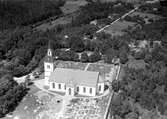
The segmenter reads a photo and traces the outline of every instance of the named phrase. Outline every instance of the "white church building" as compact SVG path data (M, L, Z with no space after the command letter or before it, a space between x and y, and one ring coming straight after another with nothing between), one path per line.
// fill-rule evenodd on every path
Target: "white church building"
M87 71L73 69L63 68L54 68L54 63L52 51L49 47L44 63L44 67L45 85L48 86L49 86L49 90L58 92L65 93L65 95L73 96L77 95L86 96L94 96L105 93L104 92L104 80L99 76L99 72Z

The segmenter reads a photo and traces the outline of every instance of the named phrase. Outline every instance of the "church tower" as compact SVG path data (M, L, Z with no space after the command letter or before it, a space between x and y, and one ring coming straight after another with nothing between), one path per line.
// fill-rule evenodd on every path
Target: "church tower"
M47 51L47 55L45 56L44 63L44 74L45 80L44 78L45 82L45 85L48 86L49 86L49 78L51 74L54 70L54 64L52 50L50 47L50 41L49 43L49 47Z

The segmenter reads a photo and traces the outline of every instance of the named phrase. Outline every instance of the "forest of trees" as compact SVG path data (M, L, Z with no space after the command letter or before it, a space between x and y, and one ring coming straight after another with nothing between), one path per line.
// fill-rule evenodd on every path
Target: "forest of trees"
M60 9L60 6L64 5L64 1L62 0L53 1L39 0L20 0L22 1L15 0L9 1L11 0L6 0L4 1L0 1L0 30L2 31L9 28L14 28L17 26L23 26L36 23L37 22L43 20L52 16L59 15L62 13Z
M118 89L120 93L119 94L120 98L116 101L120 100L121 102L117 104L113 102L111 108L111 114L115 116L116 118L114 119L123 119L131 113L133 113L133 115L137 115L137 117L131 119L138 119L140 111L138 106L134 106L134 105L139 104L144 109L148 109L146 110L151 111L155 110L159 112L163 115L166 115L166 111L167 105L166 106L167 94L167 80L166 82L167 74L167 69L163 62L162 61L158 61L153 64L149 64L147 68L145 69L132 69L126 68L125 70L126 76L121 81L117 82L113 82L113 87L114 91L118 92ZM124 102L128 102L125 105L129 107L125 107L125 106ZM135 110L133 109L136 108ZM125 118L128 119L130 118Z
M85 24L89 24L90 21L97 19L107 18L108 16L109 15L113 13L115 14L119 14L120 16L125 13L131 9L133 9L133 5L132 4L119 1L113 2L103 2L105 3L98 1L100 2L96 1L98 2L91 2L84 6L82 6L79 12L79 13L78 17L77 15L72 24L72 25L77 26L79 26Z
M17 82L13 80L13 76L8 73L6 73L6 72L2 74L2 72L0 71L1 72L0 77L0 118L5 116L8 113L14 111L14 110L22 99L27 93L28 89L26 88L24 84L17 84ZM4 69L0 69L1 70L2 70Z
M166 19L162 19L160 20L155 22L151 24L146 25L145 24L141 30L137 29L129 34L133 42L134 41L140 40L157 41L161 41L162 45L158 45L156 46L151 50L147 50L143 52L142 57L139 58L143 60L144 60L146 64L146 68L139 69L135 69L127 67L125 67L125 75L122 80L116 81L114 81L112 85L115 92L119 92L119 96L118 99L113 101L113 106L111 106L111 114L115 116L115 119L138 119L139 116L142 116L139 110L139 106L134 106L138 104L144 109L148 109L146 110L151 111L156 115L158 114L158 112L163 115L166 115L167 107L166 103L167 97L167 79L166 81L167 75L167 44L166 46L167 38L167 21ZM155 116L154 115L153 119L157 119L157 116Z
M22 27L22 26L26 26L37 22L45 19L52 16L59 15L62 13L59 7L63 5L64 3L62 0L58 1L33 0L25 0L19 1L15 0L11 1L6 0L4 1L0 1L0 31L4 31L0 33L0 118L3 117L10 112L13 112L22 99L27 93L28 89L25 84L19 84L12 78L15 76L22 76L28 73L38 65L38 64L45 55L46 47L48 42L47 33L35 32L29 32L31 29Z
M4 69L12 70L11 71L13 75L19 77L29 73L36 67L46 54L46 50L48 46L48 41L51 40L52 47L59 59L63 60L67 60L87 62L95 62L101 59L101 53L105 58L107 63L111 63L112 57L122 57L121 63L125 63L127 60L127 55L126 51L128 51L128 46L127 42L122 40L122 38L113 38L109 35L104 33L99 34L95 34L98 28L97 26L88 24L86 24L87 22L81 22L79 26L77 25L73 25L73 23L77 23L78 19L82 20L83 16L78 15L71 24L63 25L56 26L53 30L41 31L32 31L27 28L18 27L13 30L8 30L1 34L0 39L0 60L7 60L8 62ZM118 6L119 6L125 11L119 11L117 7L114 7L114 4L108 5L105 3L93 3L95 2L91 3L80 9L85 9L78 12L83 12L84 18L88 18L94 16L94 18L101 18L106 16L99 16L99 11L103 13L100 14L102 15L104 12L107 16L111 10L116 10L114 12L120 12L120 14L133 7L129 4L121 2ZM91 51L94 53L88 57L88 59L83 58L79 60L79 57L77 53L81 53L85 51ZM70 51L67 52L58 50L62 48L70 48ZM43 7L46 7L49 9L47 5L52 3L45 4L42 1L43 5L38 9L43 9ZM91 13L91 12L94 14L84 14L84 11ZM67 35L70 37L66 38L63 36ZM87 38L86 40L84 39L85 35ZM95 36L98 39L94 39ZM93 20L92 18L88 20ZM81 25L85 23L86 25ZM119 3L115 3L116 5ZM32 10L36 10L35 8ZM110 10L108 11L108 9L112 9ZM109 50L112 49L112 51ZM4 4L6 3L1 3Z
M24 85L19 85L13 80L13 76L19 77L29 73L39 65L42 67L43 61L48 45L48 41L50 40L54 51L54 55L59 57L57 58L61 60L68 60L84 62L96 62L103 58L106 63L112 63L112 58L120 58L121 64L126 64L130 50L128 45L131 41L144 40L142 39L151 40L158 40L162 42L162 46L156 48L150 52L146 50L143 54L137 54L136 57L144 60L147 64L147 68L138 70L127 68L126 73L127 74L121 82L112 82L117 84L114 90L117 92L121 90L120 96L117 103L113 102L113 107L111 107L111 114L116 116L116 119L129 119L132 115L135 119L139 116L138 110L131 107L128 99L132 99L135 103L139 103L144 108L151 110L157 108L161 114L164 114L166 106L161 104L166 100L167 86L166 78L167 56L167 19L160 20L149 25L143 25L142 29L138 29L133 31L127 31L127 34L121 37L112 37L108 34L103 33L95 34L98 28L97 26L88 24L93 20L108 17L109 14L116 13L121 15L134 7L129 3L108 3L90 2L85 6L83 6L77 15L70 24L56 26L54 29L45 31L32 31L28 28L22 27L21 26L32 24L52 16L61 14L59 7L65 4L61 0L57 2L51 1L50 2L43 0L26 0L23 2L8 2L10 1L0 2L0 29L2 30L10 28L14 28L0 33L0 61L5 61L5 63L1 65L0 76L0 117L13 110L18 103L26 93L26 89ZM135 19L129 18L129 20L134 21L141 19L137 17ZM93 53L88 56L88 54L84 51L90 51ZM81 59L79 59L78 53L81 53ZM67 51L61 49L71 49ZM64 37L68 34L68 38ZM163 100L158 100L159 97Z

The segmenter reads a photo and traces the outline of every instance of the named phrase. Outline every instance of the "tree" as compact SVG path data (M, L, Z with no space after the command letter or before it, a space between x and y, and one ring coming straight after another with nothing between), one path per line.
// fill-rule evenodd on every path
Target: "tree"
M86 52L85 52L81 54L81 60L80 58L81 62L88 62L89 60L89 58Z
M64 5L65 1L59 0L55 2L55 1L50 2L43 0L24 0L24 2L14 0L16 1L0 1L0 29L2 30L10 28L14 28L17 26L28 25L36 23L36 22L44 20L50 17L58 15L62 13L59 7L63 5Z
M140 99L140 104L145 108L149 110L153 109L154 107L155 109L155 104L153 99L151 99L153 98L148 95L150 94L147 94L143 92L143 93Z
M109 14L112 13L120 14L124 13L130 9L134 8L133 7L132 4L126 3L121 1L111 2L97 2L101 0L97 0L96 2L90 2L91 1L89 0L89 2L87 5L81 7L79 14L74 20L72 25L75 26L80 26L85 24L89 24L92 20L105 18L108 17ZM121 3L121 5L117 7L112 7L116 4L118 4Z
M101 58L101 57L100 53L96 52L95 52L89 56L89 62L96 62L100 60Z
M110 64L112 63L114 57L111 55L105 55L104 58L104 62Z
M69 38L72 39L70 41L72 42L70 44L71 50L78 52L80 52L84 51L85 47L83 42L80 37L73 36Z
M120 88L120 84L119 81L115 80L113 80L112 83L112 88L114 92L118 92Z
M4 76L0 78L0 90L1 88L0 92L0 96L4 95L7 91L15 85L16 85L16 82L14 81L12 76L8 74L4 75Z
M125 119L138 119L139 115L138 114L134 112L131 112L125 116Z
M144 60L146 63L150 63L152 61L152 57L151 54L146 54Z
M128 61L128 57L126 52L125 51L121 51L119 55L120 61L123 65L124 64Z
M23 65L20 65L16 67L13 69L13 75L17 77L19 77L25 75L27 72L26 66L25 68Z
M136 60L144 59L145 58L145 54L144 51L138 51L140 52L135 52L134 57Z
M14 111L14 110L22 99L27 93L28 89L23 85L18 85L16 81L14 81L12 76L8 74L1 77L0 78L0 118L4 116L8 113Z
M111 103L110 111L110 115L116 117L116 116L120 116L121 115L121 111L122 101L120 98L120 97L115 98L117 99L113 99L113 101Z
M30 75L27 75L25 79L25 83L28 87L31 83Z
M107 63L111 64L114 58L117 58L119 55L119 51L112 49L114 48L110 48L105 51L104 59L105 63Z
M59 56L58 57L59 59L67 61L67 60L74 61L79 61L79 58L78 53L77 55L74 51L68 50L70 51L64 51L60 52Z
M163 47L167 48L167 36L164 36L161 41L163 42L161 43Z

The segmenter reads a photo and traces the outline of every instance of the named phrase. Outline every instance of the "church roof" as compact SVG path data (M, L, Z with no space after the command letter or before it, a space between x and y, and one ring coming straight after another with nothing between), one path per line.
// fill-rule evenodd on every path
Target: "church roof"
M50 82L65 83L68 85L69 80L71 84L71 82L72 82L76 83L74 85L86 86L91 87L96 87L99 77L99 72L87 71L72 69L61 68L57 68L53 71L55 72L52 72L50 77L49 80Z
M77 85L77 81L76 83L75 79L71 79L73 78L69 79L65 82L67 87L75 87Z

